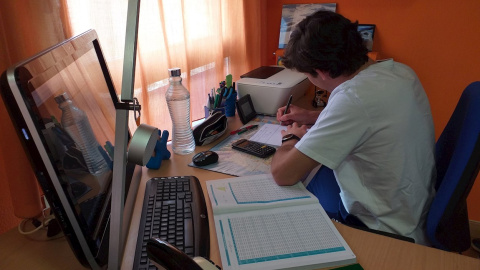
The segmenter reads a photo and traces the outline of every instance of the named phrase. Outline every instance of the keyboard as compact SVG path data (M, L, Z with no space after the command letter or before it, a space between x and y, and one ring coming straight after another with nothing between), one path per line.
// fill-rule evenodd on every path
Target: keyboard
M147 181L140 224L133 269L157 269L148 258L146 250L147 242L150 238L156 237L173 245L186 254L191 257L201 256L208 259L210 246L209 228L206 204L202 189L199 180L194 176L176 176L174 177L163 177L153 178Z

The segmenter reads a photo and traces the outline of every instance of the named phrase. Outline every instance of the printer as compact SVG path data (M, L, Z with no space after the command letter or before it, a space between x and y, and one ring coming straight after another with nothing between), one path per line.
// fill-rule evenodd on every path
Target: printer
M285 106L291 94L292 96L292 102L303 96L310 85L308 78L304 74L294 71L293 71L281 66L262 66L245 74L240 76L240 78L237 82L237 89L239 98L244 96L250 94L255 111L259 114L270 115L275 115L279 107Z

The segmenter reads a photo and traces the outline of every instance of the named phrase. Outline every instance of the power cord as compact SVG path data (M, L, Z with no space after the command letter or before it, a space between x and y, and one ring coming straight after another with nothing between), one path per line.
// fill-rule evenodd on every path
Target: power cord
M59 224L54 215L49 211L50 207L45 197L43 195L42 197L44 204L44 208L42 212L42 217L40 218L37 217L33 218L27 218L22 220L18 226L18 230L20 234L25 235L31 235L43 229L47 231L47 238L50 240L56 239L64 235L60 233L61 229ZM31 222L31 224L35 227L33 230L27 231L25 229L27 222Z
M44 228L47 228L50 222L56 218L52 215L47 216L49 217L45 217L41 222L38 218L33 218L23 219L18 226L18 230L20 234L25 235L29 235L34 233ZM27 221L31 221L31 222L36 228L30 231L24 231L24 229L23 229Z

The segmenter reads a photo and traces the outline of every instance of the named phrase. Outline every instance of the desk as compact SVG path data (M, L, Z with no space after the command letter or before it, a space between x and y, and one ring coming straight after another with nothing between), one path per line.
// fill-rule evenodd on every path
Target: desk
M430 269L435 270L446 269L480 269L480 260L465 256L406 242L383 236L355 229L336 223L335 225L357 257L357 260L364 269ZM64 238L48 241L35 241L19 234L15 228L0 236L0 269L84 269L77 261ZM194 154L184 156L173 154L170 160L163 161L160 170L150 170L144 167L142 171L141 181L133 209L132 217L122 265L122 269L130 269L134 259L134 254L145 184L148 179L158 176L194 175L200 180L206 199L210 225L210 257L216 264L221 265L212 212L208 198L205 182L209 180L233 177L226 175L187 166ZM241 126L240 120L236 117L228 119L229 130L233 130ZM195 148L196 153L211 148L214 144ZM311 97L306 97L305 105L310 103ZM228 136L228 132L223 136Z

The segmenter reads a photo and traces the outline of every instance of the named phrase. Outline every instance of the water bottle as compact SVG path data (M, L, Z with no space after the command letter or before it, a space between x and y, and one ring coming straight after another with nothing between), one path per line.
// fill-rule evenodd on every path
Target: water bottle
M188 154L193 152L195 148L195 143L191 127L190 118L190 96L189 92L182 84L181 72L180 68L174 68L168 70L170 78L169 79L170 85L166 93L166 99L172 122L172 149L174 153L183 155Z
M97 175L102 174L110 170L107 163L103 157L99 150L100 145L96 139L85 112L78 108L69 97L67 93L64 93L55 97L55 101L59 104L59 108L62 110L61 123L65 130L75 142L79 150L81 151L88 169L91 174Z

